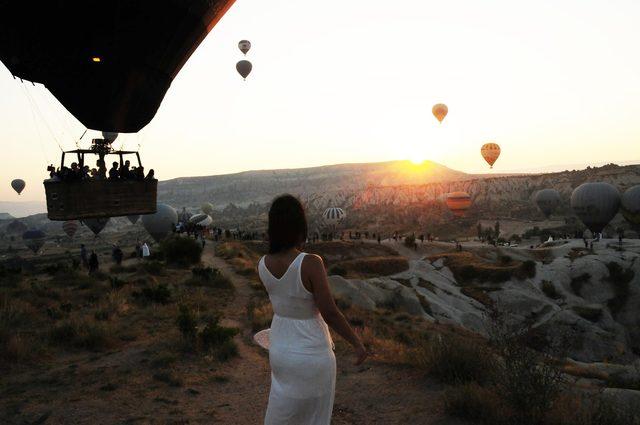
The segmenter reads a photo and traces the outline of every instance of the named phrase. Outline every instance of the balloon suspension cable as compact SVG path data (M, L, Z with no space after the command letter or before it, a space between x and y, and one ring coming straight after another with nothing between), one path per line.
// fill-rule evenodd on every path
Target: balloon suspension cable
M79 148L79 144L83 138L86 134L88 130L86 127L84 131L82 134L79 139L75 142L76 147Z
M38 113L41 119L44 123L49 132L58 146L61 151L63 151L62 147L55 134L52 130L44 116L41 110L29 92L23 84L23 86L26 94L30 101L32 105Z
M38 142L44 158L47 164L52 163L49 160L48 156L44 147L42 135L37 120L33 105L24 85L21 86L25 93L25 97L27 98L29 104L32 117L34 126L35 127L38 139Z

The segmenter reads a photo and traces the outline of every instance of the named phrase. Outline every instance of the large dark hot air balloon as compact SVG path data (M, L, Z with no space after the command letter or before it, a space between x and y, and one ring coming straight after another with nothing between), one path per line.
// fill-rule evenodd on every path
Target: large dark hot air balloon
M172 233L173 228L178 222L178 215L175 209L168 205L159 203L157 206L157 211L155 214L145 215L142 218L142 223L145 229L153 238L157 242L159 242L170 234Z
M24 189L26 185L25 181L21 179L14 179L11 183L11 187L20 195L21 193Z
M635 228L640 228L640 185L636 185L626 190L622 196L621 205L621 211L626 220Z
M44 244L46 235L43 231L39 230L28 230L23 233L22 237L25 244L34 254L40 250Z
M234 0L101 0L67 1L54 0L34 3L27 1L0 1L0 59L15 77L42 84L80 121L88 128L113 132L137 132L152 120L172 81L196 48L234 2Z
M558 191L554 189L542 189L534 194L534 201L537 206L547 219L548 219L561 203L561 199L560 195Z
M135 225L138 220L139 220L140 216L141 215L130 215L126 217L132 225Z
M610 184L602 182L596 182L592 183L585 183L577 187L573 192L571 196L571 206L578 217L591 232L595 233L601 233L605 226L611 221L618 211L620 206L620 193L615 187Z
M457 217L463 217L471 206L472 202L471 197L468 193L464 192L453 192L448 194L447 194L445 202L450 211Z
M236 69L239 74L246 80L247 76L251 73L252 69L252 63L246 60L240 60L236 65Z

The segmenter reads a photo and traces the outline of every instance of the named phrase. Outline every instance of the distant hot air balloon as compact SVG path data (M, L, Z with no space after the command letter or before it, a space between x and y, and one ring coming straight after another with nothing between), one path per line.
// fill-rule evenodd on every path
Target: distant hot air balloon
M458 192L454 192L447 194L445 203L451 212L457 217L463 217L472 204L471 196L465 192L460 191Z
M240 60L236 65L237 72L244 78L242 79L246 79L249 74L250 74L252 70L252 63L246 60Z
M561 203L561 197L558 191L554 189L544 189L537 192L534 196L534 201L537 206L547 219L551 216L551 215Z
M346 217L346 213L342 208L334 207L329 207L323 212L322 217L326 225L335 226L341 223Z
M178 215L175 209L168 205L159 203L157 206L157 212L154 214L146 215L142 216L142 223L145 229L152 237L158 243L172 233L174 227L178 222Z
M0 1L0 59L14 77L43 84L86 128L127 133L138 132L153 118L173 80L195 50L233 4L235 0L188 0L168 1L146 0L86 0L82 2L70 1L39 1L37 8L25 1Z
M214 206L210 203L204 203L201 205L201 209L204 214L211 215L214 210Z
M28 230L23 233L22 237L25 244L34 254L38 252L44 244L46 235L43 231L39 230Z
M593 183L585 183L579 186L572 192L571 199L571 206L578 217L593 234L601 233L604 228L613 218L619 210L621 200L619 190L610 184L602 182L595 182Z
M103 230L109 221L109 218L94 218L92 219L85 219L81 221L84 225L88 227L96 236Z
M135 225L138 220L139 220L140 216L141 215L129 215L131 216L127 216L127 218L133 226L134 225Z
M21 179L14 179L11 183L11 187L20 195L21 193L24 189L26 185L25 181Z
M213 222L213 220L209 215L205 214L198 214L193 216L187 221L197 226L205 227L210 226Z
M71 221L66 221L62 224L62 228L66 235L67 234L71 239L74 236L78 229L78 222L74 220L69 220Z
M481 154L485 160L490 166L492 169L494 164L500 156L501 150L499 145L495 143L485 143L481 148Z
M636 228L640 227L640 185L636 185L626 190L622 196L621 205L621 211L626 220Z
M444 104L439 103L441 104L437 104L432 107L432 112L436 119L441 123L447 115L448 113L448 107Z
M251 45L250 41L246 40L242 40L238 43L238 47L242 53L246 55L246 53L250 50L251 46Z

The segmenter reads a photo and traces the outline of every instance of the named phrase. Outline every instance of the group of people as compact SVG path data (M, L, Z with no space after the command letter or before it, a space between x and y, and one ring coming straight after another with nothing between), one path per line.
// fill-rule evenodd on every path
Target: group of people
M98 180L104 179L115 180L151 180L155 179L155 171L152 169L145 175L144 167L140 166L139 167L133 166L132 168L129 160L125 161L121 167L118 162L114 161L111 168L107 171L105 160L97 160L95 168L90 168L87 164L81 167L77 162L73 162L70 167L63 166L57 169L52 165L47 166L47 170L51 179L65 181L78 181L95 179Z
M80 258L82 266L87 269L90 275L96 273L99 269L99 259L95 250L88 251L85 244L80 244ZM141 244L137 241L135 248L135 254L137 258L144 259L150 256L150 249L146 241ZM124 253L120 247L115 243L112 247L112 254L111 252L112 259L117 265L121 265L124 258Z

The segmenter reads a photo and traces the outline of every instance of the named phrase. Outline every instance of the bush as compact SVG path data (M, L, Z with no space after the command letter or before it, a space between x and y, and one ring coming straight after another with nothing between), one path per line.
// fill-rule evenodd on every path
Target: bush
M581 317L592 322L598 322L602 315L602 309L597 307L583 306L572 306L572 310Z
M614 318L618 313L624 307L630 294L630 289L629 285L635 275L634 271L631 269L624 270L620 264L612 261L607 264L607 266L609 273L608 281L612 284L615 296L607 302Z
M183 338L190 341L194 339L196 335L197 331L197 319L194 311L185 305L179 305L179 312L176 321L178 327Z
M416 367L424 370L430 375L445 383L454 384L459 384L468 382L485 383L491 380L496 361L495 357L483 343L473 343L459 336L447 335L438 335L434 338L423 338L413 350L412 361Z
M412 249L416 246L416 240L415 235L409 235L411 236L406 236L404 239L404 245L409 248L413 248Z
M203 249L200 243L199 243L193 239L179 236L173 236L163 240L160 244L160 251L165 261L169 264L185 267L196 264L200 262Z
M330 268L329 273L331 275L336 275L344 277L346 277L348 273L347 269L339 265L335 265Z
M273 312L271 304L268 301L258 306L252 299L247 306L247 315L253 331L255 332L269 327L271 323L273 316Z
M534 278L536 275L536 262L531 260L525 260L519 267L516 273L516 277L520 279L530 278Z
M161 261L155 260L150 260L142 263L142 266L143 270L152 275L157 276L161 276L164 272L164 266Z
M210 267L200 268L192 268L192 277L184 283L189 286L209 286L215 288L220 288L229 289L234 287L230 279L223 275L218 269Z
M219 324L219 316L199 317L194 310L185 305L181 305L179 311L176 322L185 343L185 348L192 350L200 350L213 355L220 361L225 361L237 355L237 345L232 339L238 334L239 330L235 328L224 327Z
M542 292L548 297L552 299L558 299L562 298L562 296L557 290L555 286L552 282L543 279L541 289L542 287Z
M50 341L61 346L93 350L98 350L106 348L110 345L109 329L106 326L89 319L82 320L74 319L67 319L56 324L50 331Z
M162 283L156 286L146 287L140 291L136 291L132 293L133 297L143 301L148 302L158 303L164 305L168 303L171 299L172 294L170 288L166 284Z

